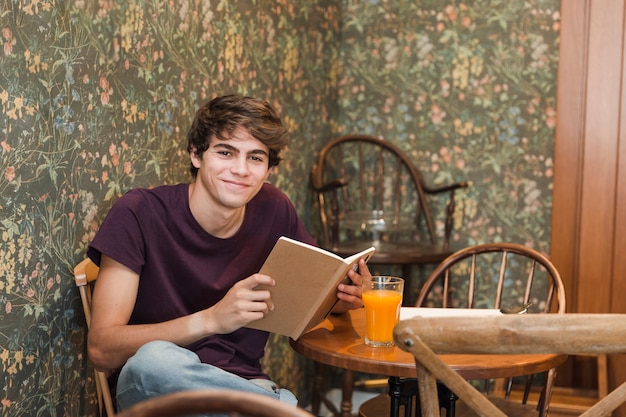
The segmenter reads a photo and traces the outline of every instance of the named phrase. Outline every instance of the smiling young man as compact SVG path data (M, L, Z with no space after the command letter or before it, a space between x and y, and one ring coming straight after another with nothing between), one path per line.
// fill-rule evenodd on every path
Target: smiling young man
M255 290L258 284L274 285L272 277L257 273L280 235L314 244L288 198L266 181L272 168L281 162L281 151L286 147L285 130L276 112L266 101L231 95L214 98L198 111L187 136L193 183L131 190L115 203L89 248L88 255L100 268L93 299L93 311L87 351L94 366L101 370L116 370L110 381L120 410L148 398L180 390L213 388L243 390L264 394L295 404L296 400L290 391L278 388L261 369L260 362L268 336L267 332L246 328L247 324L262 317L273 308L270 291ZM335 313L362 307L361 292L362 275L370 274L362 262L358 273L350 272L353 285L339 285Z

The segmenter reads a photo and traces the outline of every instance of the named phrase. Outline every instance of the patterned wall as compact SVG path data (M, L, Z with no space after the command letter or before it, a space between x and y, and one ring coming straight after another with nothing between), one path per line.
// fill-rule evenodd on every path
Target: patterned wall
M416 1L372 1L346 1L341 51L342 70L338 92L341 115L334 129L346 132L363 132L388 138L409 153L430 184L443 184L464 180L472 181L469 191L460 193L453 240L456 247L491 241L513 241L530 245L545 251L549 250L553 142L556 117L556 73L558 60L559 2L555 0L513 1L507 0L478 0L458 2L432 0Z
M220 0L130 0L122 1L6 0L0 3L0 322L0 408L2 416L96 416L92 372L86 361L84 319L70 273L114 200L128 189L188 180L183 136L197 107L216 94L235 92L267 98L279 108L292 136L286 159L271 180L288 193L313 231L311 198L306 186L312 154L333 134L360 132L382 135L406 149L433 184L469 178L473 187L459 195L455 246L494 240L513 240L548 250L559 23L559 0L468 0L464 3L441 1L318 0L303 2L271 0L229 2ZM265 364L277 381L290 387L306 400L310 364L293 354L283 339L273 338Z

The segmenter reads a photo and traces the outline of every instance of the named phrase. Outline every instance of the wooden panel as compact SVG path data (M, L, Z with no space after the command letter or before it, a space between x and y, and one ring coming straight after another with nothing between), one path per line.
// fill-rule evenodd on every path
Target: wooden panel
M626 246L626 92L622 92L621 102L620 129L618 149L618 164L616 184L616 209L613 249L613 271L612 294L610 310L614 312L626 312L626 302L624 302L624 294L626 294L626 257L624 253ZM626 380L626 358L622 355L608 357L609 373L609 388L613 387L618 383ZM626 51L622 51L621 81L626 80L626 67L623 63L626 59ZM626 415L626 406L622 406L619 411L619 415ZM622 45L626 45L626 29L622 35ZM626 13L626 6L623 11ZM626 50L626 46L622 47Z
M580 255L577 312L608 312L610 307L610 289L613 253L612 249L615 214L616 159L618 138L622 48L622 40L623 4L612 0L593 0L591 4L590 17L588 66L585 123L585 134L580 235Z
M550 255L553 262L560 271L566 289L568 312L576 311L578 264L571 260L578 259L579 232L577 227L580 209L581 180L582 170L583 121L587 44L587 16L589 0L582 0L575 2L563 2L561 6L562 21L558 79L557 104L558 114L555 145L555 167Z
M626 92L622 92L621 105L619 142L617 147L618 163L616 178L616 199L614 236L613 251L613 275L615 278L613 282L612 288L611 311L618 313L626 312L626 303L623 298L626 293L626 257L624 252L626 249ZM626 61L626 46L624 46L625 51L622 51L622 65L621 63L622 84L626 79L626 66L623 61ZM622 45L626 45L626 29L622 34ZM623 13L626 13L626 6Z
M568 312L601 312L626 313L623 295L626 291L626 257L623 253L626 246L626 127L622 121L626 121L626 94L622 87L626 74L623 62L626 56L625 11L624 1L600 0L561 1L562 22L558 90L558 119L555 150L555 169L551 258L562 273L568 294ZM579 362L569 361L568 366L559 370L559 385L565 380L575 387L583 387L592 382L595 374ZM609 357L609 385L611 389L626 379L626 358L621 355ZM626 407L622 407L615 415L626 415Z

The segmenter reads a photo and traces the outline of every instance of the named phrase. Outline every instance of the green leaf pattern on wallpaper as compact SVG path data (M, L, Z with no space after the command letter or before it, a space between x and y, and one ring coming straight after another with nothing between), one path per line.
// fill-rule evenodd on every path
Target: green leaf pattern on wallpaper
M489 241L508 240L531 245L545 251L549 249L553 143L556 112L556 74L558 59L559 10L557 1L538 1L480 0L461 2L429 1L394 1L347 2L342 38L341 61L345 67L339 85L340 131L366 133L385 137L402 147L425 173L427 183L444 184L467 179L473 184L459 199L453 240L456 247Z
M93 372L86 359L84 318L71 273L113 202L128 189L188 180L188 161L183 140L195 109L216 94L235 92L267 98L280 110L292 136L285 160L271 179L290 196L312 231L317 227L307 181L313 155L331 135L358 132L384 136L406 150L432 184L471 179L471 189L459 193L454 240L456 246L492 240L512 240L548 249L551 202L551 179L559 25L558 0L379 1L195 0L100 0L7 0L0 3L0 297L0 416L96 416ZM308 398L310 363L293 353L284 339L273 337L263 364L278 383L293 389L306 405Z

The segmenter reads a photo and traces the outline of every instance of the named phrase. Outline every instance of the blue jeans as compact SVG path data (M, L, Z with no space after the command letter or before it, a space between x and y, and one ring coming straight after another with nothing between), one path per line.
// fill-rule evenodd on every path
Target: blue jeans
M265 379L257 379L249 380L209 364L201 363L197 355L193 352L170 342L162 341L153 341L144 345L127 362L122 368L117 385L117 407L120 411L146 399L169 393L187 390L208 389L221 389L246 391L269 396L293 405L297 405L297 399L288 389L278 389L273 382Z

